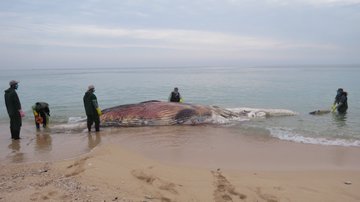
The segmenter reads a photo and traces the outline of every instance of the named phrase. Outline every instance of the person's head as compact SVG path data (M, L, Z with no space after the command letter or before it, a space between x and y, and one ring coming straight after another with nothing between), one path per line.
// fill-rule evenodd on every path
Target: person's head
M89 85L88 87L88 91L91 92L95 92L95 88L94 85Z
M174 92L178 92L178 88L176 86L174 89Z
M19 82L15 80L11 80L9 83L10 87L16 89L18 88L18 84Z
M343 96L344 94L347 98L348 93L344 91L342 94Z
M343 89L342 88L338 88L337 93L338 94L342 94L343 93Z

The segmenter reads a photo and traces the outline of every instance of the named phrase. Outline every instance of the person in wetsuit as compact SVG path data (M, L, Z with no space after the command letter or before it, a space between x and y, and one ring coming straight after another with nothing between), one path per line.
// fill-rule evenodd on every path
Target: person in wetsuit
M181 102L182 100L182 99L177 87L176 88L175 86L174 91L172 91L169 97L169 101L172 102Z
M44 102L36 102L35 105L32 106L32 108L35 120L35 124L37 129L40 129L40 124L43 124L43 127L46 128L48 123L48 117L50 116L50 112L48 103Z
M98 105L97 98L94 93L95 91L95 87L92 85L91 84L88 88L88 90L85 94L83 98L84 106L87 118L87 126L89 133L91 130L92 124L95 123L95 128L96 132L100 131L100 120L99 116L101 115L101 111Z
M346 92L341 88L340 87L337 91L332 108L332 112L335 112L336 109L338 112L338 113L342 114L346 112L348 108L347 99L347 92Z
M334 100L333 106L335 107L337 103L338 105L339 102L341 97L343 92L344 92L342 88L339 88L337 91L337 93Z
M4 97L7 110L10 120L10 126L11 138L15 140L20 139L20 131L22 124L22 117L25 116L25 115L21 108L21 104L18 96L16 92L18 88L18 81L13 80L9 82L10 88L6 90L5 89L5 93Z
M343 91L336 101L336 109L338 112L338 113L342 114L346 113L346 112L348 108L347 97L348 93L344 91Z

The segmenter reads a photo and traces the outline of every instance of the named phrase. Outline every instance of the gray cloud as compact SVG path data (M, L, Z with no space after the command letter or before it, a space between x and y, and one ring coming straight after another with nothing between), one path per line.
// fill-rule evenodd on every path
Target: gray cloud
M360 27L356 25L360 24L360 0L267 0L262 2L246 0L228 0L224 1L206 0L181 1L149 0L100 1L96 0L63 1L21 0L5 1L0 7L0 54L0 62L6 66L17 66L45 64L50 66L52 62L67 63L63 65L102 63L106 57L106 64L116 66L137 64L143 60L144 65L166 64L176 66L185 60L191 63L204 65L213 64L239 64L246 60L248 64L261 62L268 63L325 63L359 63L360 58L355 56L360 50ZM29 62L19 63L20 60Z

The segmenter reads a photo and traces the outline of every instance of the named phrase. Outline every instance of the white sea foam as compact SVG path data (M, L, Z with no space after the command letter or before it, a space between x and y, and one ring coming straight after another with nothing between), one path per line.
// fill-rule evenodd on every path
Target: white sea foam
M52 129L61 131L82 130L84 128L86 128L86 122L79 122L79 123L63 124L55 125L50 128Z
M238 122L249 121L250 119L246 117L232 117L226 118L220 115L213 113L211 119L211 123L218 124L228 124L234 122Z
M236 113L240 115L248 116L250 118L255 118L259 117L262 118L269 117L288 116L293 116L298 114L299 113L290 110L284 109L272 109L254 108L247 108L244 107L240 108L228 108L229 111Z
M86 117L69 117L68 122L69 124L73 123L77 123L81 122L86 121Z
M69 117L68 122L69 123L63 124L52 125L51 129L61 131L59 132L68 131L77 130L81 130L85 128L86 128L86 118L80 117Z
M290 129L282 128L269 128L271 136L283 140L295 142L310 144L326 145L337 146L354 146L359 147L360 145L360 140L353 140L347 139L349 140L336 138L330 139L332 138L314 137L306 137L301 135L294 132Z

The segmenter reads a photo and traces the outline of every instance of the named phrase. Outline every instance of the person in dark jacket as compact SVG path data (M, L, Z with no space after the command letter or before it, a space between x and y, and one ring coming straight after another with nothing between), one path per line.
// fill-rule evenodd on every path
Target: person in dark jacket
M336 103L336 108L339 114L343 114L346 113L346 112L348 108L347 97L348 93L344 91L341 95Z
M337 91L337 93L335 97L333 105L335 106L335 105L339 103L341 97L343 92L344 92L342 88L339 88Z
M95 91L95 87L92 85L91 84L88 88L88 90L85 94L83 98L85 111L86 112L87 120L87 126L89 133L91 130L92 125L95 121L95 130L98 132L100 129L100 121L99 116L101 115L101 111L98 105L97 98L94 93Z
M340 87L337 91L332 108L332 112L339 111L337 112L342 114L346 112L348 108L347 99L347 92L346 92L341 88Z
M182 98L179 92L177 86L176 88L175 86L174 91L172 91L169 97L169 101L172 102L182 102Z
M18 96L16 92L16 89L18 89L18 81L13 80L9 82L10 88L6 90L5 91L5 102L7 110L10 120L10 126L11 138L15 140L20 139L20 131L22 124L22 117L25 116L25 115L21 108L21 104Z
M36 102L35 105L32 106L32 108L35 120L35 124L37 129L40 129L40 124L43 124L43 127L46 128L48 123L49 118L48 117L50 116L50 112L48 103L44 102Z

